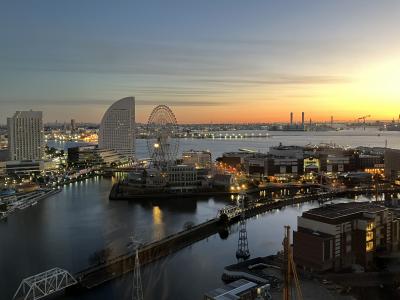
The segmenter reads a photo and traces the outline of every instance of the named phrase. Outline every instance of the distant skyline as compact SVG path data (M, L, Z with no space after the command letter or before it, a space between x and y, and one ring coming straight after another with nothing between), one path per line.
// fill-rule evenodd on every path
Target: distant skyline
M306 120L328 121L332 114L336 120L352 120L369 113L373 119L396 119L400 113L400 1L368 1L364 0L334 1L299 0L295 1L269 1L265 0L245 1L219 0L187 1L56 1L44 0L24 2L7 1L0 6L0 125L17 110L40 110L44 112L44 122L72 120L99 123L106 109L116 100L129 96L136 97L136 120L144 123L152 109L156 104L167 104L173 109L180 123L236 123L289 121L289 111L294 111L297 122L301 119L301 111L306 112Z

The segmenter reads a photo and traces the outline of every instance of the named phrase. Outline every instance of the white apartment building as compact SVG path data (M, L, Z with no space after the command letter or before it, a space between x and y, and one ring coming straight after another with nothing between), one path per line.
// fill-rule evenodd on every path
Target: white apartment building
M8 137L9 159L14 161L17 160L41 160L44 155L44 140L43 119L42 112L38 111L17 111L13 117L7 119L8 133Z

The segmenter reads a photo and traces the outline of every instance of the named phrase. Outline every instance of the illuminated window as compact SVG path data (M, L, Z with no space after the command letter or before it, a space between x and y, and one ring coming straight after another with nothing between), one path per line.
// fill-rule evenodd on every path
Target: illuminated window
M369 223L367 226L366 230L369 231L373 229L374 227L374 223Z
M366 240L367 242L372 240L374 236L373 232L371 231L367 231L366 234Z
M366 245L366 252L369 252L373 250L373 241L369 241L371 242L367 242Z

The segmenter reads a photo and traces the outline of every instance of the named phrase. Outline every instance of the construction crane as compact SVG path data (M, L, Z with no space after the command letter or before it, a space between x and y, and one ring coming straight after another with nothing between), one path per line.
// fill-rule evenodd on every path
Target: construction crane
M363 127L365 131L365 127L366 119L371 117L371 115L366 115L361 117L359 117L358 120L359 122L359 120L363 120Z
M285 226L285 235L283 240L284 254L283 266L282 271L283 269L284 275L283 300L289 300L294 299L290 296L295 296L291 294L292 290L292 277L296 291L295 299L300 300L304 299L303 298L299 280L297 273L296 267L294 262L293 257L290 239L290 226Z

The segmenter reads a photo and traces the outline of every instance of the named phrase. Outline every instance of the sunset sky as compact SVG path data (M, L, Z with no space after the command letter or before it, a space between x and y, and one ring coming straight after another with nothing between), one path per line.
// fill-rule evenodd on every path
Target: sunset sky
M0 8L0 125L16 110L42 110L46 121L67 121L72 118L81 121L99 122L103 113L112 102L127 96L135 96L137 103L137 120L143 122L156 104L170 105L180 123L256 122L287 121L291 110L299 121L301 111L305 111L307 120L328 120L332 114L335 119L350 120L370 113L373 119L396 119L400 112L400 1L350 1L317 1L313 0L279 1L190 0L174 1L106 1L70 0L11 1L2 1Z

